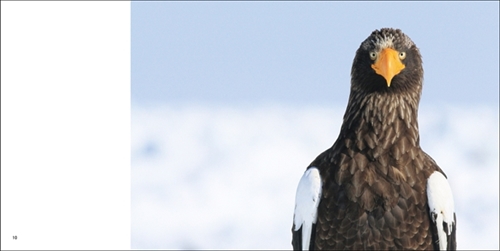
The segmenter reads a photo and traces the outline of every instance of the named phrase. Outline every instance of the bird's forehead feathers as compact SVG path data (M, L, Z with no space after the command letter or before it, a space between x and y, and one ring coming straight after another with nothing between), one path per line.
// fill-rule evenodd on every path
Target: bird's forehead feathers
M413 41L405 34L401 30L397 29L387 28L382 29L373 31L371 35L361 44L361 48L365 50L380 50L384 48L403 49L407 49L414 45Z

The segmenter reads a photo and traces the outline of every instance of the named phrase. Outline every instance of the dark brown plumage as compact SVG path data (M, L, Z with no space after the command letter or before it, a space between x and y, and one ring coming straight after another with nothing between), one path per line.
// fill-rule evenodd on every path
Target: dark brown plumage
M322 187L321 199L317 208L317 220L313 226L310 247L314 249L349 249L353 250L370 249L380 250L385 249L439 249L436 225L432 224L426 192L427 180L434 171L443 172L432 158L420 148L417 115L422 88L423 74L421 55L415 44L402 31L393 29L381 29L373 32L361 45L357 51L352 66L350 95L339 137L331 148L319 155L308 167L316 167L321 175ZM377 68L377 62L387 48L394 49L396 57L404 65L392 76ZM292 228L293 236L292 244L295 250L302 249L301 230L296 231ZM447 249L456 249L455 233L456 229L454 223L452 233L448 238Z

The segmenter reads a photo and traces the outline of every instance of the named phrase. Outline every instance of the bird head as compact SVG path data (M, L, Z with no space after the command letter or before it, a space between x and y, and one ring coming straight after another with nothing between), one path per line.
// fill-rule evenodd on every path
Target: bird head
M352 88L369 91L391 92L412 89L421 89L423 77L423 72L421 56L418 49L412 40L399 29L383 28L385 29L375 30L366 40L362 42L356 53L351 72L352 84Z

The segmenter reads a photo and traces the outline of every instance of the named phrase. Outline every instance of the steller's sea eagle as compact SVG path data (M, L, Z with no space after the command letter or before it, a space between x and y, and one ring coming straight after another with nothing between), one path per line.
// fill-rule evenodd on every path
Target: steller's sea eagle
M376 250L394 249L399 250L417 249L456 250L456 220L452 193L445 174L432 158L420 148L417 115L423 80L422 60L419 50L411 39L399 29L385 28L374 32L359 46L352 65L350 94L340 133L334 145L322 153L308 166L298 184L292 230L292 243L294 250L330 250L334 249L359 250L369 249Z

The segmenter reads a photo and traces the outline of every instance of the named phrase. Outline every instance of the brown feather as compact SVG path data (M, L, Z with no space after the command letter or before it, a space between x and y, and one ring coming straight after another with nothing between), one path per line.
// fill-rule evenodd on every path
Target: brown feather
M373 32L361 45L354 58L351 74L351 90L340 134L334 145L316 158L310 165L319 168L323 183L322 196L318 208L313 247L318 250L347 249L390 249L394 250L413 249L438 249L435 239L436 230L432 228L427 204L426 185L427 178L435 171L443 172L432 159L420 148L417 116L423 78L422 60L419 50L411 40L399 30L389 29L381 29ZM389 46L396 50L405 51L407 56L403 61L405 69L395 76L389 88L385 79L376 73L370 66L372 62L368 54L374 50L379 50L383 46ZM449 245L452 250L457 247L454 232ZM392 42L387 42L387 37L393 37Z

